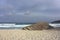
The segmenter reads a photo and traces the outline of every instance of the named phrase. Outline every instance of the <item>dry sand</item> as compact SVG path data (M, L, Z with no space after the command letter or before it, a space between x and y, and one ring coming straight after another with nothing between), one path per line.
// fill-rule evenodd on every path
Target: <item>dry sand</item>
M37 31L38 30L33 31L23 30L0 30L0 40L60 40L60 30L56 30L52 29L54 30L43 30L39 31L41 30Z

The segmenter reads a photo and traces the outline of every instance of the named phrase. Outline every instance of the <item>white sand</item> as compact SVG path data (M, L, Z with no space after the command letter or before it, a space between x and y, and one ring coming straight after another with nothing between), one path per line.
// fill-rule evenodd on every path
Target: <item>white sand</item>
M37 31L33 31L21 30L0 30L0 40L60 40L60 30L49 30Z

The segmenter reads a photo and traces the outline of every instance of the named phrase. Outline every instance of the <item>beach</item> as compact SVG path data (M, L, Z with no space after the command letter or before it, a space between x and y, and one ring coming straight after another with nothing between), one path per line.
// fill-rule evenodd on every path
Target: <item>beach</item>
M7 30L2 29L4 30L0 30L0 40L60 40L60 30L50 29L52 30L34 30L36 31L32 30L21 30L17 29L13 30L15 29L10 30L6 29Z

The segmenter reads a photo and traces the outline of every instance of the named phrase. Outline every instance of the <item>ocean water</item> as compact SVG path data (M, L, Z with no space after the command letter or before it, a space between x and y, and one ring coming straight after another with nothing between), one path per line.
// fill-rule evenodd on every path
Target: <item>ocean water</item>
M60 23L49 23L49 25L55 28L58 27L60 27Z
M7 23L9 24L0 24L0 29L20 29L24 27L32 25L32 22L31 24L27 23L29 24L11 24Z

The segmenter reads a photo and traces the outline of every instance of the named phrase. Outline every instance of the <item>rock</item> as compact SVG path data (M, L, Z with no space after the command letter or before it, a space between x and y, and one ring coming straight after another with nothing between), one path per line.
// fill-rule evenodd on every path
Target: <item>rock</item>
M33 24L30 26L28 26L21 29L26 30L39 30L50 29L54 27L48 26L50 25L46 22L38 22L40 23Z

